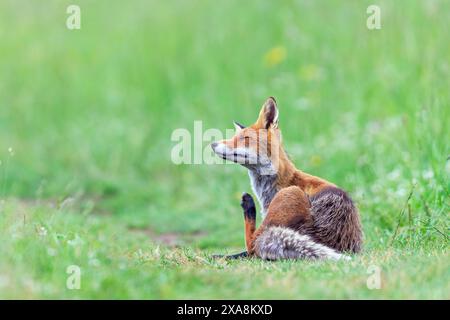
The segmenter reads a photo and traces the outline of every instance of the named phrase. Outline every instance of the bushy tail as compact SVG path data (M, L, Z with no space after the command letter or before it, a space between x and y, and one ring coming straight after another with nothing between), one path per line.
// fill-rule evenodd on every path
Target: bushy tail
M310 236L302 234L289 228L274 226L272 226L263 231L255 241L255 253L263 259L271 260L286 259L331 259L336 260L343 259L350 260L350 257L344 255L339 253L333 249L312 240Z
M358 211L354 205L352 200L346 192L338 188L330 187L324 189L310 198L313 221L313 227L308 230L310 235L315 239L324 245L328 246L342 252L348 252L357 253L361 251L363 238L361 225Z

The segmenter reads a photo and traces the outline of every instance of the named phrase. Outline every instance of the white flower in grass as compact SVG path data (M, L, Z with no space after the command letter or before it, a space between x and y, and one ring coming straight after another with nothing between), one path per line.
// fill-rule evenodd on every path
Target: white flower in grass
M404 198L407 194L407 189L404 189L406 188L400 186L400 188L399 186L395 192L395 195L399 198Z
M429 180L433 178L434 176L434 172L430 169L423 171L422 176L424 179Z
M88 259L89 257L88 264L95 267L96 267L100 266L100 262L98 258L97 260L96 252L92 251L91 250L88 254Z
M74 238L72 240L68 240L67 243L68 245L73 246L75 247L80 246L82 245L84 241L77 235L79 234L76 234Z
M401 175L401 170L397 168L398 169L395 169L389 173L388 172L387 178L392 181L394 181L398 180Z
M98 259L94 258L90 259L89 258L88 264L91 266L96 267L100 266L100 261Z
M155 248L154 253L154 254L158 259L160 256L160 247L159 245Z
M47 247L47 251L48 255L54 257L52 256L56 256L57 252L57 250L53 248L49 247L48 249Z
M39 228L38 226L37 232L39 236L44 237L47 235L47 230L44 226L40 226Z

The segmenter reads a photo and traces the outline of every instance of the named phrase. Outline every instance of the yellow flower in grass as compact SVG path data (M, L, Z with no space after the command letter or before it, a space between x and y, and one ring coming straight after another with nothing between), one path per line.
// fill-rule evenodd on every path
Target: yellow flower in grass
M269 67L272 67L277 65L284 61L286 57L286 48L282 46L276 46L269 50L264 56L264 64Z
M315 167L317 167L321 165L322 163L322 158L318 155L313 155L312 157L311 155L310 161L311 165Z

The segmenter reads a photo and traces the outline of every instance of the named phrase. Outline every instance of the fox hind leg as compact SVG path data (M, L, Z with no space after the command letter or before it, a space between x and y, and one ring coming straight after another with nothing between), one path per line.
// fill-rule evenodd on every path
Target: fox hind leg
M339 259L345 257L331 248L317 242L309 234L309 229L311 228L313 221L311 213L311 204L307 195L299 188L294 186L280 190L273 199L267 211L267 216L258 230L254 233L253 240L251 245L256 255L263 259L269 260L288 259Z

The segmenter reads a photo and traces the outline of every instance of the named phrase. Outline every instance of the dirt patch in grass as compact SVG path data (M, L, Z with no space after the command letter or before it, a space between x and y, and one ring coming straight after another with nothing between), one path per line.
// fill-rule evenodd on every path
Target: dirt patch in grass
M156 243L171 247L176 247L185 244L191 243L207 235L207 232L203 231L196 231L187 233L179 232L171 232L159 233L148 227L140 228L142 227L129 227L128 229L133 232L142 233L149 237Z

